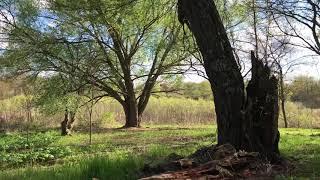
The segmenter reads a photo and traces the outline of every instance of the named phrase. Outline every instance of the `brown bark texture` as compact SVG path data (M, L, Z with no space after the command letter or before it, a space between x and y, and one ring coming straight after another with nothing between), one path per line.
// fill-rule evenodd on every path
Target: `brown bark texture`
M215 109L217 118L218 138L218 144L222 144L231 143L237 150L256 151L268 155L279 153L278 147L279 135L277 121L278 123L278 87L277 78L271 74L270 68L252 54L251 53L252 67L252 78L245 90L244 81L233 53L227 34L213 0L178 0L178 17L180 22L187 25L194 36L203 58L204 62L204 66L213 91L214 97Z

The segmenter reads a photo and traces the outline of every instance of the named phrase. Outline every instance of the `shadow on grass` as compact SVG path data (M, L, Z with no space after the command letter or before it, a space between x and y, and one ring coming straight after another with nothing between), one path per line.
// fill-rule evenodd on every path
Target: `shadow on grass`
M316 143L311 144L306 141L305 140L304 144L292 144L292 147L286 147L286 148L282 150L282 155L287 158L293 163L295 168L294 169L291 173L290 176L308 178L320 179L320 144L314 144Z

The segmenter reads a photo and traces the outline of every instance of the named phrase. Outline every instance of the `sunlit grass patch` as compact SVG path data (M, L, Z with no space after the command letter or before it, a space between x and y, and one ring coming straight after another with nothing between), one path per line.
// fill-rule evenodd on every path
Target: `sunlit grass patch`
M0 175L0 179L17 180L23 179L28 180L42 180L46 179L53 180L70 180L91 179L95 178L103 180L104 179L135 179L139 176L138 171L143 165L143 161L141 158L134 156L128 156L128 154L119 153L115 153L115 154L103 157L101 156L97 156L93 158L88 158L78 161L75 163L70 163L60 166L45 168L42 167L23 169L5 172Z
M294 175L298 176L307 177L320 177L320 129L281 129L280 150L282 155L290 159L295 163L296 167L294 171Z

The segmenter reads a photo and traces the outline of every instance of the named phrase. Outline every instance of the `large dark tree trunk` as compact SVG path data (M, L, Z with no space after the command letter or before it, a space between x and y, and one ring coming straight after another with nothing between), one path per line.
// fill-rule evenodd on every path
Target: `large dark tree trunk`
M254 53L251 51L252 77L246 89L247 91L247 98L245 108L245 118L243 122L245 126L243 133L246 135L244 141L242 145L244 149L251 151L256 151L261 152L271 157L273 157L269 155L279 154L278 144L280 136L279 137L278 124L279 111L278 98L278 79L270 74L270 68L266 65L264 65L262 61L255 57Z
M277 129L278 107L277 94L277 89L276 78L271 77L269 68L252 55L252 66L253 64L252 78L248 87L247 96L246 98L243 78L238 67L237 62L234 57L232 48L229 42L226 32L219 15L216 6L212 0L178 0L178 11L179 21L187 25L195 37L204 61L204 66L212 88L214 92L214 98L218 130L218 144L230 143L238 149L242 149L250 151L257 151L269 154L269 152L278 153L278 133Z
M133 95L133 97L129 97L128 95L128 97L125 101L125 105L124 103L123 107L125 114L125 121L126 119L125 126L123 127L127 128L134 127L140 127L140 122L138 114L138 107L136 99Z

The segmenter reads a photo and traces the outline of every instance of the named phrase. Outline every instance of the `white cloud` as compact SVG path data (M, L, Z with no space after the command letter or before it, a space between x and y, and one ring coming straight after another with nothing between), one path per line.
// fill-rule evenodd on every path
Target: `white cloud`
M7 33L7 26L5 22L7 21L11 21L12 23L13 19L10 14L7 10L0 10L0 49L5 49L8 45L6 33Z

